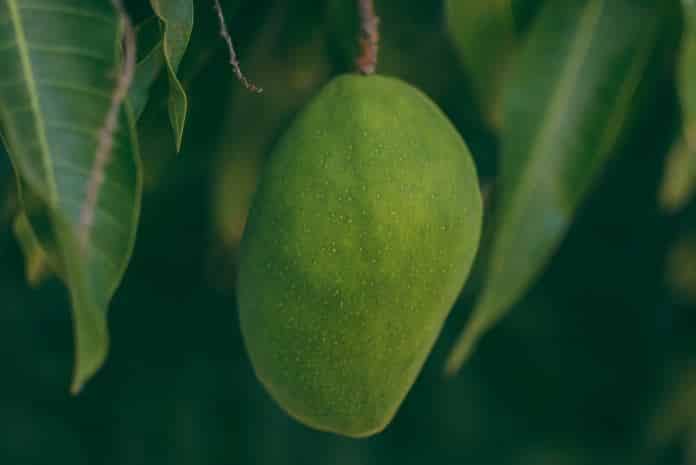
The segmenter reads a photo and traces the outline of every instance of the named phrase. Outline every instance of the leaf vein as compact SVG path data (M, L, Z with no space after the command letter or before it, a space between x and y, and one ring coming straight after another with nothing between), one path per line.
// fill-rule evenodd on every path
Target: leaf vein
M80 86L76 85L66 82L51 80L37 79L37 84L40 86L44 86L51 87L55 89L63 89L86 94L98 97L109 100L111 99L111 95L109 93L96 88L92 88L85 86Z
M99 20L110 24L114 24L113 19L108 16L82 8L64 5L60 6L51 5L49 4L36 3L34 4L26 4L21 6L21 10L29 10L54 13L59 13Z
M94 127L90 127L78 124L62 122L62 121L47 120L47 126L55 129L59 129L68 131L93 137L96 141L99 136L99 128ZM118 149L122 149L123 147L121 143L116 138L114 141L114 147Z
M6 0L15 33L15 38L20 59L22 71L27 81L28 92L36 131L41 148L42 162L49 194L48 203L51 206L56 203L58 196L57 186L53 175L50 151L42 118L41 113L38 91L34 77L34 73L29 53L28 43L26 39L22 21L22 17L16 0Z
M113 62L111 58L95 53L83 48L77 47L53 45L37 43L26 43L28 49L39 52L68 55L79 56L93 59L99 61L109 63Z

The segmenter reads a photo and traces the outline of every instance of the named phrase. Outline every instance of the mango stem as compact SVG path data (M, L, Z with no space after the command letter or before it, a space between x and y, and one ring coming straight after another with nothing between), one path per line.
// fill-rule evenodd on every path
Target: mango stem
M359 73L366 75L375 74L378 62L379 40L380 40L379 31L379 17L376 15L373 0L358 0L358 8L360 16L361 29L360 42L361 53L356 60L356 66Z

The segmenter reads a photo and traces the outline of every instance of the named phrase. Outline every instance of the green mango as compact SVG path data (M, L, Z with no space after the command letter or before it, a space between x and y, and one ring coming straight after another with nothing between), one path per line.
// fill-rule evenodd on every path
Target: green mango
M430 99L410 85L389 77L348 75L335 78L307 105L280 140L263 169L240 246L238 297L242 334L256 374L273 398L293 417L311 427L352 437L365 437L381 431L390 422L419 373L469 273L479 243L482 207L476 172L468 148L452 124Z

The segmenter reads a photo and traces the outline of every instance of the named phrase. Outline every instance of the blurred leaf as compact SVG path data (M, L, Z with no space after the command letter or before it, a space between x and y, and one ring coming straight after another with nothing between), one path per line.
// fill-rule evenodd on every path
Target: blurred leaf
M672 247L667 258L667 263L666 278L667 282L676 294L685 298L696 304L696 234L691 234L679 238Z
M696 190L696 124L693 128L694 134L689 134L684 131L675 143L670 153L665 161L666 164L664 176L660 192L660 202L663 209L673 212L681 209L688 203Z
M0 126L0 233L4 230L7 225L9 225L14 216L14 212L16 205L12 189L13 185L13 175L8 156L5 149L2 129Z
M505 80L509 75L514 57L523 41L523 36L542 3L542 0L470 0L465 2L460 0L446 0L445 11L448 32L463 65L470 78L474 92L478 98L478 102L488 121L494 128L499 129L502 123L501 95Z
M27 280L32 286L36 286L42 282L50 273L47 263L47 256L33 231L26 214L22 212L16 218L14 224L14 233L19 243L25 258L25 271Z
M689 127L696 123L696 3L692 0L683 0L684 6L685 28L682 47L681 58L679 68L679 89L682 102L684 119Z
M516 30L519 36L527 31L533 20L536 16L547 0L509 0L511 4Z
M180 150L183 136L183 132L188 108L188 102L186 93L177 75L179 65L187 49L193 27L194 17L194 9L192 0L150 0L152 8L163 24L164 32L162 47L168 71L170 84L169 105L170 120L174 131L177 150Z
M500 94L503 81L516 43L516 31L514 14L510 0L447 0L446 5L446 17L449 34L458 52L462 62L471 79L474 91L479 98L482 109L494 127L499 128L501 124Z
M47 227L45 233L55 247L72 300L76 343L76 363L72 390L77 391L101 366L106 355L108 344L106 313L109 302L123 275L131 254L140 207L140 169L131 111L121 111L113 142L110 160L104 171L92 221L85 226L81 221L83 209L87 203L87 187L97 174L94 170L98 142L111 102L119 65L121 31L114 11L108 2L44 0L40 2L9 0L0 4L0 56L4 71L0 79L0 120L4 128L7 146L22 187L22 198L35 198L42 204ZM41 241L43 225L29 224L31 218L19 227L31 229L45 251L47 245Z
M680 435L689 431L696 434L696 367L692 364L681 368L672 378L676 378L676 382L666 394L650 427L650 439L656 447L665 448Z
M462 336L456 344L447 363L447 372L455 373L469 356L478 341L523 295L547 263L570 225L575 211L602 167L614 151L634 105L634 98L653 55L659 55L658 46L667 30L676 28L670 20L677 18L678 6L673 0L654 3L637 0L572 0L563 2L551 2L542 10L516 68L517 73L506 90L499 204L491 253L487 266L487 281Z
M678 85L681 101L683 124L682 132L666 162L666 167L660 197L661 204L665 210L672 211L679 210L687 204L696 190L696 2L689 0L683 0L685 16L685 29L682 40L682 45L679 64Z
M137 121L139 119L148 101L150 88L159 75L164 63L164 58L159 21L154 18L150 18L138 26L137 31L138 60L134 77L129 94L129 99L132 110Z

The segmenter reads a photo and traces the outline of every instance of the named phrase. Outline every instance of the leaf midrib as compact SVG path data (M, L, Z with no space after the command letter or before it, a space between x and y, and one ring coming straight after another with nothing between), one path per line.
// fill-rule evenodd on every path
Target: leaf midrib
M49 206L54 207L57 202L59 197L56 183L53 172L50 150L43 121L36 82L29 54L28 46L23 26L21 13L16 0L6 0L12 23L17 47L20 58L22 71L25 77L27 84L31 108L40 148L43 167L49 194L48 202Z

